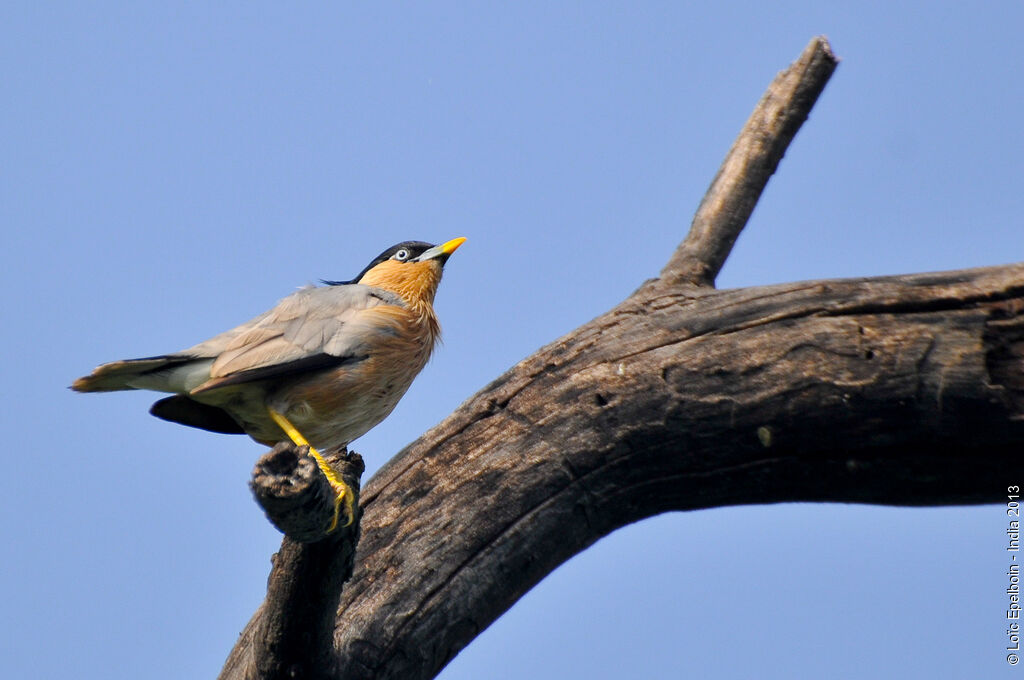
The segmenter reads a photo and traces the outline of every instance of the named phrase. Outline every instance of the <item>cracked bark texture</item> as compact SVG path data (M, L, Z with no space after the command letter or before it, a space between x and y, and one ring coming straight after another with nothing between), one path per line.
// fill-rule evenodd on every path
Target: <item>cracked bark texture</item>
M331 678L432 678L463 647L556 566L620 526L667 511L792 501L816 501L927 505L998 502L1009 476L1022 471L1019 449L1024 437L1024 264L931 274L794 283L736 290L715 290L711 284L749 211L751 191L759 195L786 145L744 145L743 162L717 175L694 226L659 278L647 282L621 304L517 364L393 458L363 489L362 539L357 548L354 574L340 596L334 627ZM790 99L765 96L742 135L769 135L763 126L785 117L774 105L801 122L836 64L823 39L814 40L795 65L778 77L819 80L814 88L792 88ZM224 667L223 678L261 677L251 662L267 610L265 604L248 625ZM785 124L771 134L794 134Z
M698 294L655 291L635 297L517 365L399 455L368 484L356 572L342 595L336 634L348 666L342 677L430 678L456 652L556 566L619 526L666 511L789 501L830 501L915 505L997 502L1011 470L1021 470L1019 448L1024 436L1020 383L1024 362L1006 362L1017 383L1000 382L989 369L1004 345L1024 349L1024 265L947 274L807 283Z

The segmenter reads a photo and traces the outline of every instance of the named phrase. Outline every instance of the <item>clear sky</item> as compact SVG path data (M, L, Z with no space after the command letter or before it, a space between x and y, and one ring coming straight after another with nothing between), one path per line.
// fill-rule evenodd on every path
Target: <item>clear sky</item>
M721 287L970 267L1024 260L1021 2L523 3L12 2L0 8L0 218L2 242L5 468L0 626L0 676L10 678L212 678L264 593L269 560L281 539L251 499L246 481L263 448L248 440L179 427L148 417L149 394L77 395L65 386L100 362L177 350L241 322L308 281L351 277L377 252L400 240L470 239L450 261L437 301L446 341L391 418L356 443L370 472L520 358L607 309L660 269L679 240L729 145L769 81L817 34L827 34L842 62L771 183L719 280ZM1005 662L1006 508L905 509L805 504L668 514L618 531L557 570L450 663L441 678L992 678L1020 676Z

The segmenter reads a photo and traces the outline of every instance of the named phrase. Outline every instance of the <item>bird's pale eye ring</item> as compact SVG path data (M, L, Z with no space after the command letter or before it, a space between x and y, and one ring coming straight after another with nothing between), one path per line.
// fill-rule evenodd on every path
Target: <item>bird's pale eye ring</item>
M408 259L410 254L408 250L403 248L399 250L394 254L393 258L398 261L404 261Z

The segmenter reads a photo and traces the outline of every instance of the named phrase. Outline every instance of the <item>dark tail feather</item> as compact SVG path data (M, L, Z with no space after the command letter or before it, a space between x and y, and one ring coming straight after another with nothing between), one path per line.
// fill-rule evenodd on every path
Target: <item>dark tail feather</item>
M169 421L214 432L229 434L245 434L244 430L239 425L228 413L219 407L203 404L183 395L176 395L159 400L154 403L150 410L151 414L159 418Z

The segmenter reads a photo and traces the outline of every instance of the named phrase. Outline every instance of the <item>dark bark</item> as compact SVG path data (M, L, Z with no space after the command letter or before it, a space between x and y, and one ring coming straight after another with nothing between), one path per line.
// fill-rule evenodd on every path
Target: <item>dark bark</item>
M359 512L349 525L327 532L333 518L334 492L306 448L283 441L262 457L254 469L251 484L255 497L272 523L285 533L280 551L273 556L266 600L258 612L258 622L247 629L253 644L232 654L221 675L228 677L243 677L270 680L299 678L325 679L337 677L337 661L333 641L335 614L342 587L353 571L355 548L359 538ZM325 457L358 497L359 481L365 466L360 455L342 452L325 452Z
M618 306L522 361L397 455L368 484L363 494L363 527L353 577L342 592L326 669L336 678L429 678L532 586L565 560L620 526L666 511L790 501L820 501L923 505L998 502L1010 477L1023 471L1018 450L1024 437L1024 264L935 274L795 283L720 292L710 286L753 204L786 147L769 141L795 132L791 125L773 125L782 118L801 121L823 85L791 87L789 104L771 94L781 81L826 78L832 69L795 67L777 78L740 137L759 136L769 153L755 163L723 165L695 226L660 278L648 282ZM259 677L250 662L277 596L271 594L243 633L221 677ZM823 40L810 44L798 64L832 58ZM789 113L764 117L766 105ZM741 138L729 154L751 146Z
M289 442L281 442L258 460L253 472L250 486L257 501L265 511L269 520L285 535L300 543L313 543L324 539L333 520L335 493L312 457L308 455L308 446L297 447ZM343 451L336 453L326 453L327 458L358 493L359 479L365 468L361 456Z

